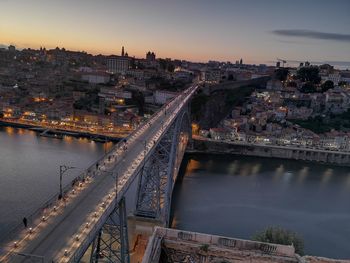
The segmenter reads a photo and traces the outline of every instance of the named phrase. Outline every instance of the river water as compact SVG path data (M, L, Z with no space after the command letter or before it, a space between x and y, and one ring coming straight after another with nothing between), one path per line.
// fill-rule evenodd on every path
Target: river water
M305 244L305 253L314 255L350 259L350 168L345 168L291 160L274 159L221 155L198 155L187 155L182 165L181 177L177 182L173 197L173 227L180 229L209 233L232 237L247 239L251 238L253 234L269 226L279 226L297 232L303 237Z
M184 160L180 177L176 185L173 197L173 226L177 228L240 238L249 238L257 231L271 225L278 225L300 233L305 240L306 252L310 254L342 258L350 258L350 169L295 161L234 156L187 155ZM84 139L66 137L62 140L42 137L31 131L0 126L0 238L13 224L21 221L23 217L41 205L59 190L59 165L63 164L76 167L78 169L70 170L64 175L63 184L67 184L84 169L105 153L112 144L103 144ZM135 201L130 197L127 201L130 210ZM131 187L129 192L135 193L135 187Z

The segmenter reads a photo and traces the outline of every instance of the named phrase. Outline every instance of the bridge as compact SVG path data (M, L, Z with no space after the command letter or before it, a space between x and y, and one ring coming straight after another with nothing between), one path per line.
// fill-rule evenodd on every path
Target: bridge
M146 122L125 139L114 146L112 150L92 165L70 184L63 189L62 194L57 194L31 215L27 217L27 227L24 227L22 222L8 233L1 246L0 255L0 262L85 262L130 262L129 238L136 240L135 236L141 237L137 231L144 228L145 221L148 225L168 227L170 214L171 196L186 146L191 137L190 108L190 102L193 95L198 90L198 85L193 85L164 106ZM137 187L133 211L134 216L127 218L126 211L126 200L127 192L132 184ZM129 232L128 219L132 223L133 229Z

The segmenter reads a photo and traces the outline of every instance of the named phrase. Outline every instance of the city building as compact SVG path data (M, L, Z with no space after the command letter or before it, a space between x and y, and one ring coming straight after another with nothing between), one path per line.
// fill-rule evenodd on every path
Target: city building
M149 50L146 54L146 60L150 62L153 61L157 60L156 59L156 56L154 52L150 52Z
M110 80L110 74L109 74L105 72L83 72L81 76L82 80L92 84L97 84L108 83Z
M126 72L130 67L132 58L128 56L128 53L124 51L124 47L122 47L122 50L121 55L122 56L112 55L107 58L107 66L108 72L114 74L118 73L121 74L125 74Z

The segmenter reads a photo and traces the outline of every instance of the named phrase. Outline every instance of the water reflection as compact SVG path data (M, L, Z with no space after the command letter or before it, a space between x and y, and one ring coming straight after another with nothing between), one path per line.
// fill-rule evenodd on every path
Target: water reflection
M309 167L304 166L300 171L298 177L297 181L299 182L297 183L303 183L303 182L306 178L308 175L309 171Z
M254 176L258 174L261 168L261 163L257 163L252 167L252 172L250 173Z
M282 164L280 164L277 168L275 172L274 180L277 181L278 181L283 174L284 172L284 165Z
M198 169L200 169L201 165L201 163L200 162L193 159L190 159L188 162L188 164L186 168L186 174L191 174Z
M236 173L238 166L238 161L235 161L231 163L228 167L228 172L230 175L234 175Z
M333 169L329 168L326 170L325 170L322 176L321 183L321 185L324 185L328 183L331 178L333 174Z

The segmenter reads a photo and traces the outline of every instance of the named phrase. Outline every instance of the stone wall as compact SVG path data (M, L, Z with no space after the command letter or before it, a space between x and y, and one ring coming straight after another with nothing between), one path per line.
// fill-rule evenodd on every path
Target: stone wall
M308 148L288 147L265 145L257 145L218 141L209 139L194 139L190 149L189 147L187 152L222 154L231 154L262 157L268 157L310 161L331 164L345 166L350 166L350 152L348 153L333 151L326 151Z

